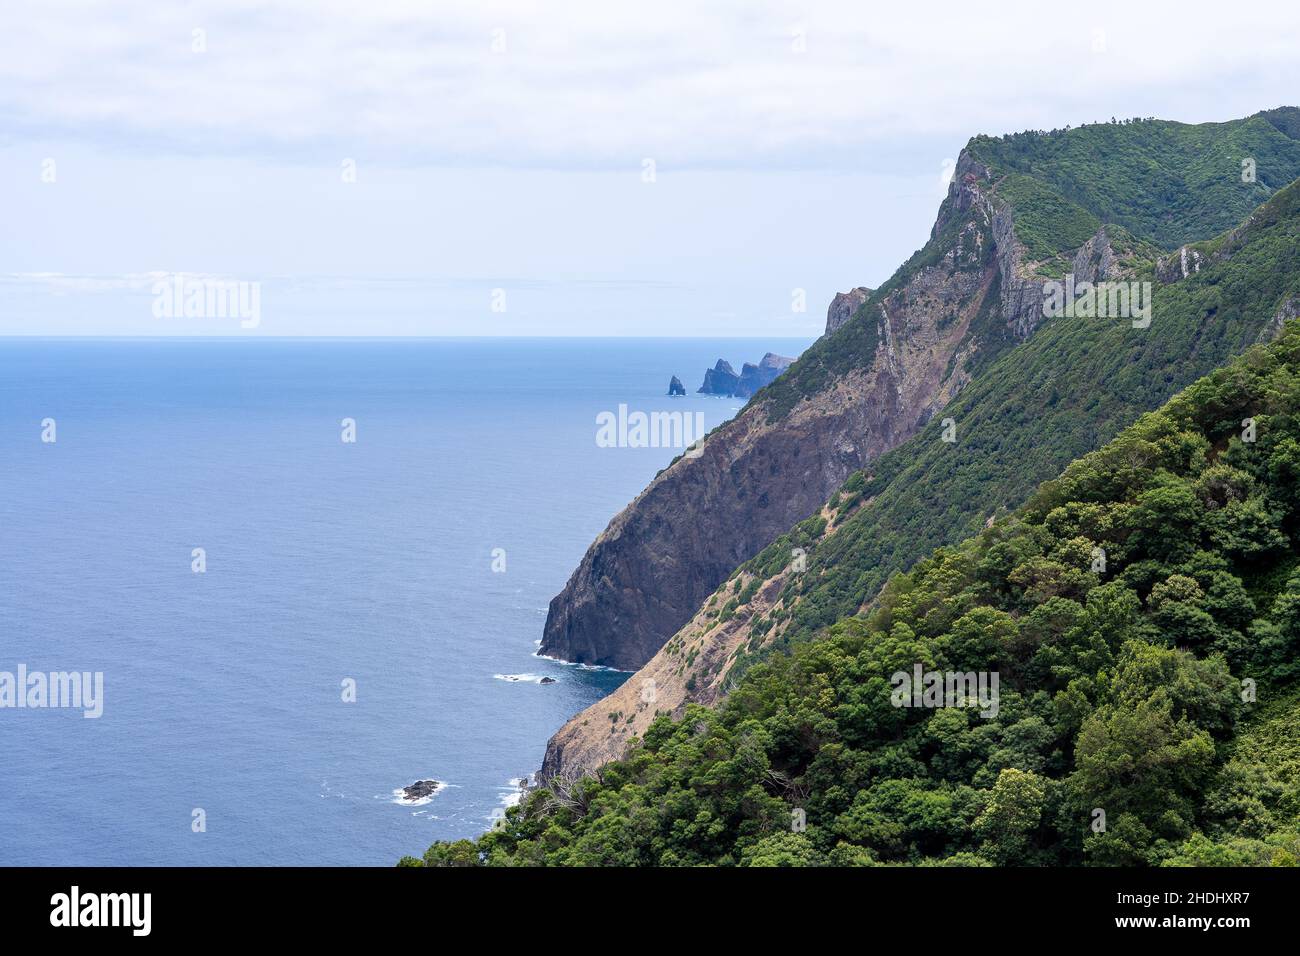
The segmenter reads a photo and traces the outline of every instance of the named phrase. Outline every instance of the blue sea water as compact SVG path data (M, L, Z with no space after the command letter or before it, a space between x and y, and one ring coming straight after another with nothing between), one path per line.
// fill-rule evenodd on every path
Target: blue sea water
M103 717L88 720L77 710L0 708L0 865L388 864L435 841L476 835L515 791L510 781L538 768L547 737L570 716L617 686L626 674L579 668L535 657L547 607L595 535L679 450L596 447L596 415L618 409L703 411L707 429L736 413L741 402L695 395L704 370L722 356L736 365L771 351L797 355L807 340L478 339L474 340L0 339L0 670L103 672ZM397 803L394 790L429 777L448 787L420 807ZM686 399L664 395L673 373L687 384ZM343 418L356 421L356 443L341 441ZM206 551L206 573L191 570L194 548ZM55 419L56 442L40 440L46 418ZM505 572L493 571L494 548L505 550ZM343 701L346 680L355 681L356 702ZM205 813L206 832L192 831L198 809Z

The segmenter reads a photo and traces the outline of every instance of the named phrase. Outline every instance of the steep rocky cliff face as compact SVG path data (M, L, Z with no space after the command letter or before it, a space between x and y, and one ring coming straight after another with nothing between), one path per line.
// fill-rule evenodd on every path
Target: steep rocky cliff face
M715 704L722 696L737 653L749 639L754 623L775 609L790 574L799 573L790 567L766 579L745 572L732 579L735 593L757 586L747 603L727 613L728 597L723 593L713 595L696 613L635 675L608 696L575 716L549 739L540 775L545 780L557 775L577 776L592 771L604 763L622 757L631 738L642 736L654 718L661 713L679 716L687 703ZM828 533L833 533L835 516L824 510L820 514L831 522Z
M800 400L777 416L762 391L738 416L709 435L699 457L678 459L614 520L590 548L563 591L551 602L541 652L565 660L631 669L642 667L691 616L731 571L796 522L819 508L849 475L914 433L969 379L968 361L989 343L1003 344L1009 327L1014 335L1028 335L1041 311L1041 290L1035 293L1019 276L1020 251L1007 213L989 193L988 171L964 155L931 239L886 286L862 302L856 317L820 343L844 368L835 375L820 375L816 368L799 378ZM803 358L777 381L800 374ZM991 289L997 300L985 304Z
M729 362L720 358L714 367L706 371L703 383L697 392L726 397L739 397L748 398L773 381L793 363L794 359L769 352L758 363L744 362L741 373L737 374Z
M702 384L697 392L703 394L707 394L729 396L733 394L741 379L729 362L720 358L714 367L707 370Z
M857 287L843 293L837 293L832 300L827 313L827 321L824 334L830 335L851 319L858 309L871 294L872 290L866 287Z
M1236 230L1166 255L1114 227L1103 227L1076 249L1058 256L1057 267L1083 283L1155 276L1154 325L1139 332L1124 321L1084 319L1053 322L972 381L942 412L960 425L964 444L945 446L937 440L937 421L897 450L885 454L801 522L734 573L626 684L567 723L548 743L542 775L578 775L622 754L630 739L643 735L658 713L679 716L687 703L715 704L727 693L736 672L765 651L805 639L824 624L863 609L890 571L906 568L923 552L977 531L1000 509L1016 506L1035 484L1083 451L1097 446L1139 415L1253 342L1271 340L1297 312L1300 259L1300 187L1298 183L1281 192ZM1012 244L1009 256L993 255L995 285L1010 291L996 298L995 319L1011 328L1032 328L1042 301L1042 282L1029 276L1044 264L1023 261L1023 250ZM976 172L968 208L990 199L993 223L1006 213L995 196L982 196ZM1004 216L997 233L1014 243L1014 222ZM1186 259L1203 262L1203 269L1181 267Z
M1228 227L1300 171L1299 111L1288 108L1237 121L1193 126L1162 121L1098 124L1070 130L975 138L962 153L930 239L880 290L857 288L838 297L827 318L833 329L706 441L701 456L679 459L608 525L550 606L541 651L561 659L631 668L641 666L691 616L731 570L824 502L845 477L910 436L997 355L1029 337L1042 319L1042 279L1073 267L1077 278L1108 273L1152 243L1168 248ZM1238 163L1245 154L1269 175L1244 188ZM1195 255L1178 261L1178 272L1195 275Z
M750 397L773 381L793 363L794 359L769 352L757 364L748 362L744 363L735 395L739 397Z
M764 601L781 590L781 581L767 581L742 614L719 624L717 606L701 607L733 570L793 524L817 512L848 476L911 436L964 386L974 359L1031 333L1042 314L1042 284L1024 275L1024 250L1015 236L1011 211L991 193L989 171L964 153L927 244L878 292L863 297L856 316L823 339L826 348L841 349L864 339L875 346L869 355L853 356L847 371L811 391L774 422L770 407L756 401L709 438L699 459L677 461L609 525L551 607L542 652L567 659L642 670L614 694L573 718L549 742L542 775L590 769L620 754L629 736L642 733L657 712L676 712L688 699L711 703L725 679L729 660ZM786 375L798 373L803 358Z

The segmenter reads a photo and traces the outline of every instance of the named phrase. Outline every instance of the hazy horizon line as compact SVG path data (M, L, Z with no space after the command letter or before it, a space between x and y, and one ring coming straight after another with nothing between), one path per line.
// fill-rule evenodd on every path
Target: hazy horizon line
M0 332L0 339L91 340L188 341L351 340L479 340L490 339L537 340L566 339L589 340L619 339L638 340L744 340L763 339L793 341L815 341L822 336L776 335L650 335L638 334L616 335L590 335L554 334L524 335L493 334L471 335L464 334L426 335L391 334L387 335L324 334L242 335L236 333L213 335L160 334L156 335L116 334L89 335L73 333L20 333Z

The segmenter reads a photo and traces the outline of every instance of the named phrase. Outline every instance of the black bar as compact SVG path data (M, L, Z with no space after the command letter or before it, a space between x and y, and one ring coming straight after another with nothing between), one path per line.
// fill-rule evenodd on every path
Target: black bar
M681 931L679 919L716 920L720 931L759 928L772 920L789 929L821 930L850 923L863 943L895 935L972 942L980 931L1045 934L1038 938L1062 942L1095 937L1182 940L1197 936L1228 945L1250 933L1280 934L1294 929L1300 874L1296 869L1042 869L881 868L846 870L648 870L201 868L52 868L0 870L0 919L7 933L47 935L52 941L76 932L78 942L144 939L200 943L276 939L300 943L336 943L347 938L377 942L376 929L449 942L451 933L481 933L484 945L507 943L515 933L523 946L551 931L570 940L578 929L604 936L656 920L671 939ZM137 937L128 918L118 927L52 926L58 893L70 898L74 885L84 906L88 894L149 894L149 935ZM1207 918L1212 921L1245 919L1245 925L1187 925ZM1154 920L1154 925L1118 925L1125 920Z

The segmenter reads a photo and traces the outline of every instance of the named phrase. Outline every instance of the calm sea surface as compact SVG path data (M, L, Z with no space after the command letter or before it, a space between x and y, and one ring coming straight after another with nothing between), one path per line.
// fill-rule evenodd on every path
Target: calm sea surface
M538 768L550 732L627 677L535 657L547 606L596 534L679 450L596 447L596 416L602 411L703 411L707 429L736 413L741 402L695 395L705 369L723 356L737 368L769 351L795 355L805 340L0 340L0 670L103 672L103 716L94 720L73 709L0 709L0 864L389 864L434 840L476 835L516 792L512 781ZM403 805L393 791L425 777L448 785L423 805ZM673 373L687 384L687 398L665 396ZM356 420L356 443L341 441L344 418ZM206 573L191 570L195 548L205 549ZM42 442L44 419L54 419L56 442ZM192 832L199 809L207 832Z

